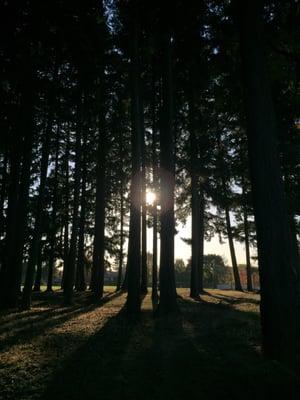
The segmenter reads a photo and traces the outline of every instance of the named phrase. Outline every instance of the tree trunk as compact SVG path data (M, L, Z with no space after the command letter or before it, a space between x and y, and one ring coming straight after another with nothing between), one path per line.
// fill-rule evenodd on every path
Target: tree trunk
M174 240L175 230L174 207L175 174L174 157L174 145L173 122L173 95L172 72L171 39L170 33L168 31L163 34L163 55L162 66L163 70L162 81L162 97L163 101L162 118L160 137L161 159L161 214L160 212L161 228L160 277L160 300L158 310L160 314L178 313L176 286L175 284L174 261Z
M0 308L5 308L16 307L20 291L23 257L23 250L25 239L30 180L32 157L32 149L34 134L34 95L33 91L34 81L31 66L27 65L24 68L24 78L21 96L20 113L19 118L20 122L17 126L16 136L12 140L10 184L8 203L8 215L7 236L5 250L5 259L1 269L0 304Z
M21 143L22 145L21 137L17 135L17 137L13 137L11 143L9 155L10 161L10 170L8 194L7 219L4 255L0 273L0 307L3 308L15 307L17 304L17 298L18 294L12 293L14 276L12 267L11 266L13 252L14 240L17 222L18 193L19 183L19 178L21 166Z
M190 296L195 298L199 297L201 292L203 289L203 284L201 281L201 270L200 259L199 257L201 252L200 250L202 238L201 235L201 231L204 227L200 225L201 217L200 219L201 208L199 192L199 178L197 168L198 170L198 146L195 129L195 97L193 88L191 86L190 90L191 92L189 102L189 116L190 150L190 164L191 186L191 208L192 218L191 241L191 251L192 255L191 260L191 273Z
M40 243L38 256L37 261L37 268L35 280L33 290L35 292L40 292L41 290L42 269L43 251L43 245L44 244Z
M221 178L221 188L224 205L225 214L226 228L231 258L235 286L235 290L242 291L242 287L240 279L236 257L234 245L233 235L231 225L229 205L228 192L227 184L224 172L226 169L225 155L223 149L223 145L221 141L221 135L219 132L217 140L218 141L219 159L219 166Z
M69 164L70 142L70 134L69 127L67 127L67 135L65 152L64 167L64 175L65 173L64 180L65 178L64 186L65 188L63 198L64 196L64 211L63 216L64 234L63 257L63 267L61 283L61 289L63 289L64 278L68 255L69 249L69 197L70 193L69 182Z
M123 183L123 179L121 177L120 194L120 243L119 254L119 258L118 263L119 261L118 272L117 285L116 290L118 291L121 289L122 277L123 262L124 256L123 248L124 238L124 207L123 203L124 203Z
M244 178L242 178L242 182L243 210L244 229L245 239L245 244L246 262L246 266L247 286L247 290L249 291L253 291L252 280L252 272L251 263L250 252L249 231L249 227L248 218L247 207L245 191L244 184Z
M287 202L285 196L278 153L278 142L276 120L268 80L263 43L263 31L261 17L262 11L260 1L247 0L240 5L238 17L241 39L241 46L244 78L245 100L247 119L247 129L254 210L257 232L261 295L261 317L264 353L271 358L282 360L295 357L299 350L300 322L299 282L297 278L297 254L292 243L292 236L288 216Z
M204 235L205 213L205 202L204 191L200 184L199 201L199 245L198 252L199 274L199 290L202 294L204 290L203 285L203 277L204 255Z
M91 279L90 288L91 290L97 298L102 298L103 294L105 265L104 266L105 244L105 177L106 159L105 161L106 153L106 142L104 122L105 122L103 103L103 97L100 101L100 105L98 139L97 175L96 180L96 198L95 221L94 237L93 260Z
M159 180L158 175L158 162L156 153L157 149L157 128L156 105L156 81L155 66L153 66L152 98L152 102L151 106L152 110L152 156L153 178L153 185L154 199L152 207L153 215L153 239L152 237L153 245L152 270L152 301L155 308L158 303L158 218L157 201Z
M1 238L4 232L4 223L5 219L4 212L5 214L4 207L5 201L7 193L7 187L8 175L7 171L8 163L8 152L6 148L3 156L2 169L1 189L0 200L0 238ZM0 262L2 266L2 256L1 254L1 258Z
M124 162L123 157L124 159L124 152L123 133L121 128L119 136L119 152L120 168L119 172L120 180L120 239L119 256L119 260L117 284L116 289L118 291L121 289L123 264L124 254L123 248L124 242L124 174L123 170Z
M56 134L55 157L55 165L54 182L53 193L52 210L50 227L49 236L49 251L50 253L48 263L48 268L47 287L46 291L51 292L53 291L52 287L53 283L53 275L55 260L56 236L57 226L56 217L57 219L58 197L58 170L59 148L59 137L60 129L58 125Z
M85 239L84 235L85 231L86 207L86 191L87 159L86 154L87 150L86 141L86 133L83 133L83 141L81 155L82 153L82 170L81 193L81 202L80 216L79 229L78 248L77 265L76 272L75 289L78 291L86 291L85 274L84 268L85 264L85 246L84 248Z
M141 182L141 160L142 140L143 128L142 130L141 112L140 83L139 79L140 75L139 54L139 31L137 10L135 5L132 37L131 42L132 47L131 72L131 113L132 135L131 141L132 149L132 167L131 176L130 199L130 219L127 269L128 293L126 305L129 316L136 318L140 312L140 279L141 257Z
M146 180L145 157L145 138L143 137L142 140L142 189L141 193L142 205L142 241L141 272L141 294L144 295L148 293L148 283L147 260L147 217L146 194ZM144 129L143 131L143 136L144 136Z
M82 118L82 93L79 88L78 93L79 99L77 107L77 121L76 128L75 151L75 160L74 183L73 208L72 221L72 227L70 243L69 250L66 267L63 288L64 286L64 305L71 305L73 298L74 282L75 278L76 256L77 252L76 252L78 236L79 217L78 208L79 210L79 205L81 169L81 140Z
M246 266L247 284L247 288L248 292L253 290L252 281L252 270L251 266L250 249L249 236L249 232L248 219L247 212L244 208L244 216L243 214L244 220L244 225L245 241L246 261Z
M41 237L42 231L42 215L44 207L44 197L45 191L49 157L50 147L50 139L52 131L53 117L53 113L51 109L48 122L46 129L44 141L42 149L41 163L40 172L40 181L34 228L32 240L29 252L29 256L24 286L21 303L21 308L24 310L29 309L31 305L31 295L34 278L35 270L38 258Z
M233 273L235 286L235 290L239 291L243 291L240 279L238 267L236 257L233 237L231 225L229 208L228 205L225 205L225 209L226 227L229 245L231 257Z

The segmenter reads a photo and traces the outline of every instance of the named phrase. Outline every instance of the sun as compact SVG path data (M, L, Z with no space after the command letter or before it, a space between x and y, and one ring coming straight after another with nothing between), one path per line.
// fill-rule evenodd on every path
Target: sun
M149 205L153 205L156 199L156 194L154 192L148 191L146 193L146 203Z

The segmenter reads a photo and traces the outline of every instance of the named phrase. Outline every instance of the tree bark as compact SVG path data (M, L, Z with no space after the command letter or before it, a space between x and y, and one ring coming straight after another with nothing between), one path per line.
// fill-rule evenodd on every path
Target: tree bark
M56 236L57 228L57 224L56 217L57 219L58 197L58 170L59 148L59 144L60 146L59 139L60 128L58 125L56 134L55 155L55 164L54 181L53 194L52 207L51 220L49 234L49 251L48 270L47 283L47 287L46 291L51 292L53 291L52 287L53 283L53 275L55 260Z
M227 192L228 192L227 184L225 176L224 171L226 171L226 164L224 160L224 156L223 145L221 141L221 134L219 133L217 138L218 142L219 156L219 164L222 195L224 204L226 228L229 246L231 258L235 288L238 291L243 291L242 287L239 274L234 245L234 242L230 218L229 201Z
M39 252L40 243L42 231L42 215L44 207L44 198L46 183L48 164L50 148L50 139L52 131L53 117L53 110L50 110L49 120L47 125L45 135L42 151L40 173L40 181L37 205L36 211L34 228L32 240L29 252L29 256L23 292L22 294L21 307L24 310L29 309L31 305L31 295L34 278L35 270L38 258Z
M37 261L37 268L34 285L33 290L35 292L40 292L41 290L42 271L43 252L43 245L44 244L40 243L38 256Z
M91 290L97 298L102 298L103 294L105 265L104 266L105 244L105 179L106 157L106 144L105 121L103 105L102 103L105 99L101 98L100 102L100 108L98 124L99 124L98 133L98 147L97 166L96 189L96 201L95 218L93 259L90 288ZM100 87L99 92L100 94Z
M299 350L300 320L299 281L297 277L297 253L294 249L288 216L287 200L285 196L278 153L278 140L275 114L269 86L263 42L264 38L261 18L262 10L260 1L247 0L241 5L237 3L238 11L244 79L245 99L251 180L258 245L258 252L261 292L261 318L263 338L263 350L268 357L280 360L293 359Z
M124 201L123 184L123 180L121 177L120 194L120 245L119 249L118 272L117 285L116 290L118 291L121 289L122 279L123 262L124 256L123 248L124 240Z
M235 290L239 291L243 291L240 279L238 267L236 257L233 237L231 225L229 208L227 204L226 203L225 208L226 228L230 251L232 266L235 285Z
M5 258L1 269L0 284L0 308L11 308L17 306L20 289L22 272L23 250L25 239L26 225L32 157L32 149L34 134L34 95L33 91L34 81L32 66L30 64L24 66L24 73L21 91L21 99L19 119L16 129L16 135L12 138L11 153L11 162L10 183L8 201L7 236L5 250Z
M153 217L153 235L152 239L153 245L152 270L152 301L155 308L158 303L158 218L157 201L159 180L158 175L158 161L156 153L157 147L157 128L156 105L156 82L155 65L153 68L152 95L152 102L151 106L152 116L152 158L153 180L153 185L154 199L152 207Z
M198 143L196 138L195 117L195 97L193 87L190 88L189 111L189 122L190 144L190 164L191 186L191 212L192 216L191 241L191 250L192 255L191 260L191 272L190 297L198 298L203 290L203 284L202 280L203 274L201 270L201 255L201 245L203 248L203 234L202 236L203 227L202 206L199 194L199 178L197 170L199 166L198 154Z
M1 191L0 198L0 238L1 238L4 232L4 224L5 218L4 213L5 213L4 209L4 205L7 193L8 173L7 174L8 160L8 152L6 148L3 155L2 168ZM2 256L1 254L1 258L0 262L2 266Z
M244 226L245 242L246 264L247 287L248 292L249 291L253 291L252 278L252 271L251 264L250 251L249 230L247 207L245 191L244 184L244 178L242 178L242 182L243 210L243 218Z
M68 305L72 304L73 296L75 274L76 258L76 251L78 235L79 215L78 211L79 207L80 184L81 166L81 145L82 111L82 93L79 88L79 102L77 106L77 122L76 131L75 154L75 161L74 184L73 206L72 223L72 229L69 250L66 267L64 281L64 304Z
M178 313L177 297L175 281L174 264L174 240L175 230L174 207L175 174L174 157L174 143L173 120L173 94L172 71L171 40L171 33L167 30L163 35L163 56L162 67L163 71L162 78L162 97L163 101L162 118L160 137L161 159L161 171L160 175L161 181L161 214L160 212L161 228L160 275L160 299L158 309L159 314Z
M61 289L63 289L64 279L69 249L69 197L70 193L69 182L69 164L70 142L70 134L69 127L67 127L67 134L65 151L64 168L64 181L65 179L64 186L65 188L63 198L64 196L64 209L63 216L64 234L63 257L63 267L61 283Z
M124 148L123 133L121 128L119 135L119 152L120 168L119 172L120 180L120 235L119 258L118 263L119 263L118 268L118 274L116 290L118 291L121 289L122 281L123 267L124 253L123 249L124 243L124 174L123 170L124 162Z
M86 155L87 149L86 143L87 141L86 134L87 133L83 132L83 140L81 153L82 157L82 169L81 173L82 177L81 184L80 214L79 228L78 243L78 248L77 263L75 285L75 289L78 291L86 291L85 274L84 268L85 266L85 246L84 248L85 240L85 231L86 209L86 186L87 164L87 159Z
M132 46L131 51L132 56L131 63L131 113L132 135L131 141L132 149L132 167L131 176L130 199L130 223L129 232L128 255L127 273L128 287L128 293L126 305L129 317L138 318L140 311L140 280L141 258L141 166L142 136L143 132L141 118L140 74L139 51L139 31L137 9L135 4L133 19L133 23L131 43Z
M10 163L10 171L8 191L7 221L6 228L6 233L3 260L0 273L0 308L6 308L15 307L17 304L17 298L18 294L12 293L14 274L13 268L11 267L14 241L17 223L18 194L21 165L21 150L22 140L20 135L16 135L16 137L12 137L9 155Z
M141 294L144 295L148 293L148 283L147 260L147 217L146 194L146 179L145 156L145 145L144 130L143 128L142 149L142 188L141 192L142 206L142 241L141 272Z

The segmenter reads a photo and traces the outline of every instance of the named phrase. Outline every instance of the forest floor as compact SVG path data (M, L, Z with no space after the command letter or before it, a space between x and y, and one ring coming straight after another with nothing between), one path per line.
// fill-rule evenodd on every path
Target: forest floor
M91 302L89 293L76 294L74 305L70 307L61 307L62 295L59 291L50 295L43 293L35 295L31 311L0 314L0 398L7 400L51 399L76 400L92 399L107 400L183 400L187 398L233 399L269 399L284 397L290 400L300 397L300 378L289 369L275 362L265 360L260 353L259 295L232 291L208 290L199 302L188 298L188 289L178 289L181 313L179 317L163 319L153 317L150 294L143 299L141 321L137 323L128 323L124 309L126 294L114 292L107 287L104 300L96 304Z

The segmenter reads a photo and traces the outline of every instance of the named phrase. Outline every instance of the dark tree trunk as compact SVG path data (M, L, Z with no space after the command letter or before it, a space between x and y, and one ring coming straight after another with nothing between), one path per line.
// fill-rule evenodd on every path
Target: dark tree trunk
M174 264L174 240L175 230L174 207L175 174L174 157L174 144L173 121L173 95L172 72L171 40L171 36L168 31L163 34L163 55L162 66L163 70L162 79L162 94L163 104L160 137L161 159L161 171L160 175L161 181L161 214L160 212L161 228L160 275L160 300L158 309L160 314L178 313L177 297L175 281Z
M106 148L105 127L104 123L105 119L104 114L104 109L101 108L99 115L98 146L97 168L96 187L96 199L95 220L94 237L93 260L90 288L91 290L97 298L102 298L103 294L105 265L104 263L105 247L105 183L106 153ZM100 107L103 107L102 103Z
M146 195L146 179L145 156L145 139L143 136L142 143L143 141L142 147L143 151L142 152L142 191L141 195L142 201L142 243L141 248L142 246L141 267L141 294L144 295L148 293L148 283L147 260L147 218ZM144 134L144 129L143 132Z
M63 216L64 234L63 257L63 267L61 285L61 289L63 289L64 278L65 274L65 268L67 264L67 261L69 249L69 196L70 192L69 183L69 164L70 142L70 132L67 128L67 135L65 152L64 167L64 180L65 180L64 184L65 188L63 197L64 199L64 211Z
M203 235L201 235L204 226L199 223L203 220L202 213L202 206L199 193L199 176L198 171L199 165L198 154L199 156L198 147L198 142L196 138L195 117L195 97L193 88L191 87L190 92L191 90L189 105L189 120L190 142L190 163L191 185L191 208L192 218L191 251L192 255L191 260L191 273L190 296L195 298L199 297L203 289L203 284L202 280L203 274L201 270L203 266L200 259L201 251L201 247L203 247Z
M131 103L132 137L131 141L132 149L132 168L131 177L130 200L130 219L129 236L128 253L127 276L128 283L127 310L128 314L133 317L137 317L140 312L140 279L141 257L141 179L141 162L142 140L143 131L142 127L141 114L140 81L139 44L139 32L137 11L135 8L134 13L133 29L131 43L132 47L131 72Z
M225 211L226 227L229 245L231 258L233 273L235 285L235 290L239 291L243 291L241 284L238 267L236 257L234 245L234 242L232 230L230 218L230 214L228 205L226 203L225 207Z
M249 229L247 212L244 208L244 216L243 214L244 220L244 224L245 242L246 262L246 266L247 284L247 288L248 292L253 290L252 281L252 272L251 263L250 252L249 233Z
M85 246L84 248L85 240L84 234L85 232L86 208L86 186L87 164L87 159L86 154L87 150L86 141L87 141L85 132L83 133L82 156L82 178L81 185L80 214L79 229L78 248L77 265L76 272L75 289L78 291L86 291L85 274L84 268L85 264Z
M42 242L39 247L39 251L37 261L37 268L35 280L33 290L35 292L40 292L41 290L42 269L42 267L43 247Z
M294 358L299 350L300 323L299 282L297 278L297 253L294 248L291 233L278 153L278 141L276 121L268 80L263 43L263 31L261 17L261 1L247 0L238 5L239 9L239 21L244 78L245 98L251 179L255 219L257 231L258 251L261 291L261 317L264 353L271 358L280 359Z
M59 137L60 129L58 125L56 134L55 155L55 168L54 181L53 192L52 209L50 226L49 237L49 251L48 270L47 283L47 287L46 292L52 292L53 279L53 275L55 260L56 240L57 224L56 217L57 219L58 197L58 170L59 148Z
M24 80L21 95L21 99L19 121L17 124L16 136L12 138L10 184L8 202L7 236L6 241L4 262L1 269L0 284L0 308L6 308L14 307L17 305L20 289L22 272L23 250L25 239L28 202L29 195L30 177L32 157L32 149L34 134L34 95L33 91L34 81L31 69L26 66L25 69Z
M6 148L5 151L3 158L2 167L1 191L0 198L0 238L1 238L4 232L4 225L5 217L4 212L5 214L4 205L7 193L7 187L8 175L7 171L8 163L8 152ZM2 256L0 261L2 266Z
M224 205L225 215L226 228L229 246L231 258L235 288L238 291L242 291L242 287L239 274L234 245L234 241L231 224L230 215L229 204L228 191L227 184L225 176L224 171L226 171L226 165L224 156L225 156L223 149L224 149L223 145L221 141L221 134L219 133L217 138L218 142L219 159L218 161L220 172L221 179L220 179L222 195Z
M123 268L124 253L123 249L124 241L124 174L123 170L124 162L123 157L124 159L124 152L123 133L121 128L119 136L119 156L120 168L119 172L120 180L120 241L118 267L118 274L116 290L118 291L121 289Z
M72 221L72 227L70 243L69 250L65 272L63 287L64 295L64 304L68 305L72 304L73 296L75 275L77 247L78 234L79 218L79 213L78 211L79 207L81 164L81 140L82 118L82 94L80 88L78 92L79 100L77 107L77 121L76 128L75 151L75 160L74 183L73 208Z
M127 291L128 289L128 259L127 257L127 262L126 262L124 278L122 284L121 288L123 291ZM127 253L128 254L129 252L129 242L128 240ZM130 236L130 231L129 232L129 238ZM128 228L130 229L130 227Z
M203 186L202 188L200 184L199 201L199 238L200 236L199 243L198 253L199 273L199 283L200 281L199 290L202 294L204 290L203 285L203 277L204 255L204 238L205 210L205 200Z
M248 292L253 290L252 279L252 271L251 264L250 251L249 230L248 215L247 211L246 196L245 192L244 183L243 185L244 178L242 178L242 188L243 194L242 192L243 200L243 218L244 226L245 242L246 264L247 287Z
M154 306L156 307L158 300L158 219L157 200L159 180L158 175L158 161L156 152L157 150L157 128L156 105L156 80L155 67L153 67L152 98L151 110L152 114L152 156L153 178L153 185L154 199L152 207L153 215L153 239L152 237L153 245L152 272L152 301Z
M0 304L1 308L15 307L17 304L17 295L12 293L12 286L14 277L13 270L11 266L13 252L14 240L17 222L18 193L19 183L19 178L21 166L21 149L22 139L18 134L17 137L12 138L9 156L10 160L10 171L8 193L8 199L6 233L3 262L0 273Z
M123 180L121 176L120 195L120 240L119 257L118 264L119 262L118 271L117 285L116 290L118 291L121 289L122 277L123 262L124 256L123 248L124 240L124 205Z
M29 256L24 286L21 303L21 308L24 310L30 308L31 304L31 295L34 278L35 270L38 258L41 237L42 231L42 217L44 206L44 198L46 183L48 164L50 148L50 139L52 131L53 118L53 114L51 109L48 122L46 129L42 151L40 173L40 181L37 205L36 210L35 221L32 240L29 252Z

